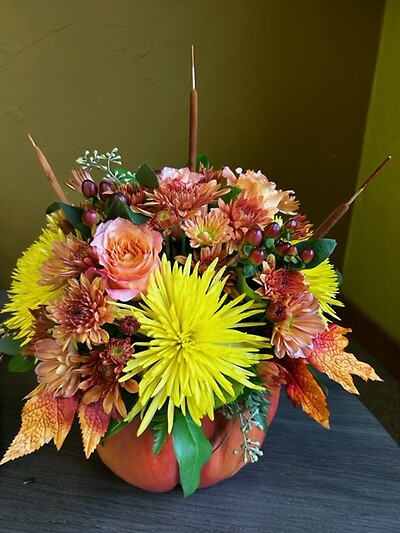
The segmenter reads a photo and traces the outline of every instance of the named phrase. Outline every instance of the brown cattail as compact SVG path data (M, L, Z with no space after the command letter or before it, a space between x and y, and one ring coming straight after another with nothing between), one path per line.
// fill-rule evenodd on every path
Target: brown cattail
M367 185L372 179L383 167L391 158L389 154L385 159L373 172L363 183L353 196L345 203L339 205L323 222L317 229L313 234L313 239L318 239L323 238L348 210L353 201L361 194Z
M68 200L52 170L46 158L40 149L36 144L30 134L28 134L28 137L33 146L40 165L42 168L47 178L55 193L59 200L65 203L68 203Z
M194 48L193 44L191 48L192 68L192 89L190 93L190 111L189 134L189 167L192 172L196 171L197 147L198 123L198 96L197 91L195 87L195 75L194 52Z
M349 209L349 205L345 203L339 205L324 221L317 229L313 234L312 238L316 240L321 238L325 236L329 231L338 221Z

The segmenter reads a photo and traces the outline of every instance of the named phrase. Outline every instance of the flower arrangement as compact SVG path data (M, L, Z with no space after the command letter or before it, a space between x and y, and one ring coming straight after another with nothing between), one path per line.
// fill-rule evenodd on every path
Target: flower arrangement
M258 460L273 396L281 385L293 403L326 428L330 427L325 388L318 375L324 373L351 393L357 393L351 374L367 379L379 379L372 368L345 351L349 329L337 325L334 307L342 305L337 299L340 277L328 258L337 243L321 235L298 210L299 204L292 191L282 191L261 172L210 168L205 158L199 157L196 170L167 168L155 172L146 164L136 172L121 169L121 159L116 148L104 154L85 152L67 185L82 196L77 206L60 200L47 209L47 224L37 241L26 250L14 270L0 350L10 355L10 371L34 370L39 385L29 394L22 412L22 427L3 458L2 463L31 453L52 440L59 450L77 415L80 424L86 457L134 421L136 438L151 431L152 456L159 454L172 434L173 453L179 464L179 479L186 495L197 489L203 467L215 451L203 429L217 418L238 421L240 444L229 452L242 463ZM252 429L259 429L260 439L252 438Z

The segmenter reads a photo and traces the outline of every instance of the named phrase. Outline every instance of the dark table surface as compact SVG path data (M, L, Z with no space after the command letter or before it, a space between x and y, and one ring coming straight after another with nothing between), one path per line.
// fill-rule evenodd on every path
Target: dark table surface
M87 461L83 455L78 427L74 427L59 453L51 443L35 453L0 467L0 532L90 532L94 531L117 532L183 532L201 531L218 532L364 532L391 533L400 532L400 451L398 446L359 400L336 386L331 386L329 400L332 430L326 431L293 407L286 398L282 398L278 413L269 430L264 446L264 455L257 464L248 465L232 478L212 487L200 490L185 500L179 487L168 493L151 494L126 484L107 469L96 455ZM29 374L8 374L5 361L0 366L0 454L4 452L19 429L22 397L35 386L35 377Z

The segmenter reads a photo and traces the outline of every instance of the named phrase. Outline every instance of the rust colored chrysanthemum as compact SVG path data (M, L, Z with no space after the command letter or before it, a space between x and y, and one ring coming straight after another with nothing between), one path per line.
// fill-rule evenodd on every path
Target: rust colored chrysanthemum
M294 215L297 211L299 207L299 202L295 198L293 191L284 191L282 198L278 204L278 208L280 212L285 214Z
M81 361L83 362L80 373L83 380L78 387L85 392L82 400L85 404L89 404L101 400L104 411L109 415L115 407L121 417L125 417L127 413L126 408L121 395L121 387L133 394L138 391L138 384L136 380L131 378L119 384L119 379L122 374L122 370L128 360L132 355L134 351L129 339L111 339L102 351L92 351L88 356L82 356Z
M47 338L51 338L51 334L49 330L51 329L53 325L52 321L48 318L45 305L41 305L36 309L29 309L30 312L34 319L31 328L33 332L33 335L28 344L22 347L21 346L21 351L24 356L31 356L35 354L36 346L36 342Z
M212 210L211 212L199 214L195 217L184 222L182 227L186 235L190 240L190 245L194 248L207 246L208 247L227 242L232 238L233 232L232 228L229 225L229 219L223 216L222 213Z
M200 168L199 171L204 177L204 182L209 182L213 180L218 181L216 182L221 183L224 177L223 176L223 171L220 169L216 170L212 167L208 168L205 168L203 164L200 164Z
M82 273L80 280L74 279L69 280L69 286L60 297L53 301L47 308L50 317L56 324L53 331L54 336L62 346L66 347L72 338L82 343L86 343L90 349L93 344L104 344L109 340L109 336L106 330L102 329L101 326L106 323L112 323L114 319L114 313L113 306L106 299L104 295L105 288L102 278L97 277L91 283L86 276Z
M255 291L265 299L275 302L283 298L286 299L290 296L295 298L307 291L307 284L305 283L304 276L300 271L291 270L283 268L275 268L275 257L271 254L264 263L263 261L263 269L261 274L253 279L262 286Z
M238 243L242 241L244 236L249 229L258 226L262 227L273 220L271 213L263 208L261 197L248 198L240 195L236 200L232 200L227 204L221 199L218 200L218 208L214 210L225 218L229 219L229 224L233 231L232 237L228 247L230 251L236 249Z
M274 323L272 332L271 343L274 347L276 356L281 358L287 355L293 358L306 357L310 352L314 338L324 329L324 323L318 313L319 307L318 300L310 293L307 292L295 298L291 297L287 300L279 302L280 309L273 309L273 313L267 314L268 318L279 320Z
M164 229L168 226L164 225L169 218L174 222L184 220L195 215L199 210L216 201L222 195L229 191L222 188L214 179L206 183L199 182L188 186L180 183L163 182L149 195L149 200L146 205L155 212L154 226L160 229ZM162 217L156 216L159 212L168 214Z
M140 325L140 324L137 319L134 315L130 315L123 318L120 322L119 327L122 333L129 336L134 334L139 329Z
M42 277L38 283L42 285L52 285L57 288L63 286L66 282L66 280L75 277L84 272L91 267L97 266L97 256L95 252L89 244L71 234L66 237L65 242L55 241L52 247L52 257L46 260L41 268Z
M145 204L147 197L146 192L146 188L142 186L134 185L136 184L126 183L127 184L122 183L117 186L117 191L123 194L126 199L127 205L134 207L145 208Z
M64 183L71 189L80 194L82 194L82 183L87 180L94 181L92 177L88 171L82 169L78 170L71 170L72 178Z
M45 384L47 388L57 396L67 397L71 397L77 392L80 381L80 377L77 370L79 366L80 356L76 354L73 342L68 343L65 350L53 339L44 339L36 342L35 356L40 362L35 369L37 377L39 383Z
M292 228L290 234L292 240L306 240L311 237L312 233L312 225L307 219L305 215L296 214L296 215L290 219L296 221L296 226L293 230Z

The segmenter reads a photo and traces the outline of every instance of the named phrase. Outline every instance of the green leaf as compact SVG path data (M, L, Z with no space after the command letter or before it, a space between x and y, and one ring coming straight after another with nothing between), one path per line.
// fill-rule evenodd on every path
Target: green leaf
M82 223L82 219L83 209L79 207L74 206L61 202L55 202L47 208L46 213L49 214L59 209L61 209L64 213L73 226L81 233L84 238L89 238L91 234L90 229Z
M113 201L110 208L108 215L108 219L114 219L118 217L124 218L129 220L135 224L138 225L144 224L149 219L146 216L135 212L123 202L116 197Z
M239 268L236 269L237 279L237 288L240 294L246 294L246 298L258 302L262 300L262 297L256 292L247 284L243 270Z
M257 269L258 268L254 265L250 263L249 264L245 264L243 270L244 275L247 279L247 277L251 277L256 273Z
M21 353L21 345L20 341L8 335L6 335L0 338L0 352L13 356L18 355Z
M103 441L112 436L116 434L123 429L126 425L130 423L130 422L124 420L120 420L114 419L112 418L105 434L102 438L101 441Z
M34 368L35 364L35 357L25 357L20 354L13 356L10 360L8 366L8 370L11 372L21 373L30 371Z
M275 245L275 239L271 237L265 239L265 247L269 248L273 248Z
M201 154L197 154L196 161L196 169L198 173L200 169L200 164L202 164L205 169L209 169L210 167L210 165L208 155Z
M244 244L242 248L244 254L247 256L254 250L255 246L251 244Z
M201 470L210 457L212 452L212 447L205 435L202 427L197 426L188 413L185 417L178 408L175 412L175 418L172 432L173 434L173 444L176 457L179 465L180 475L180 481L185 497L193 493L199 485Z
M299 254L305 249L312 249L314 252L314 257L312 261L304 266L303 268L308 269L313 268L317 266L331 255L336 246L336 240L332 239L327 239L323 238L325 239L303 241L296 244Z
M153 455L157 455L161 450L168 436L168 421L166 411L166 409L162 409L161 411L156 414L153 418L151 422L150 428L153 434L154 438L152 452L153 450Z
M269 407L271 403L269 399L270 393L259 378L257 378L252 382L265 388L261 390L250 389L245 387L242 395L237 398L235 404L231 405L234 413L244 412L249 411L249 419L260 428L266 431L268 427L268 423L267 416Z
M244 385L236 381L232 380L230 380L232 386L234 391L234 395L230 396L229 397L227 393L225 393L225 401L223 401L217 397L215 395L214 398L214 410L219 408L226 404L230 404L235 401L238 397L242 395L244 390Z
M123 168L119 168L114 171L114 174L117 180L121 183L132 183L138 186L138 182L135 176L135 174L128 170L122 169Z
M158 185L158 180L156 175L154 171L151 167L144 163L138 170L135 176L137 181L141 185L146 186L152 188L156 188Z

